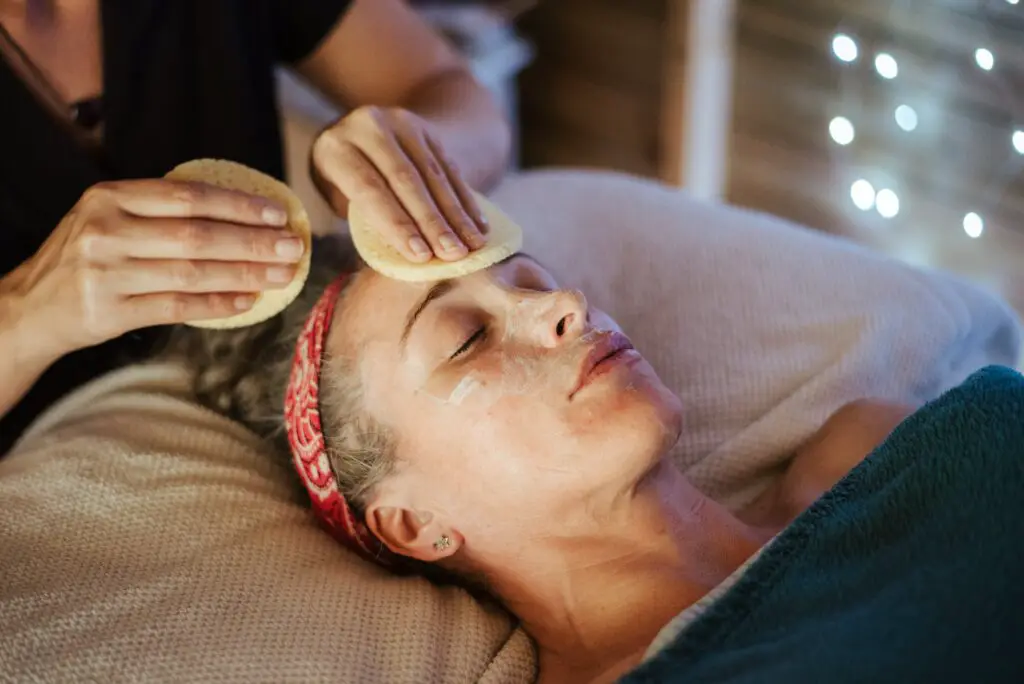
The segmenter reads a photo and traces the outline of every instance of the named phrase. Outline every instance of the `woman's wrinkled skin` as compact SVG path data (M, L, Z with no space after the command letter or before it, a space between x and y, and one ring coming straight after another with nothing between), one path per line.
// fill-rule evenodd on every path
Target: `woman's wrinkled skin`
M328 339L329 354L346 359L359 376L364 410L397 440L396 466L367 496L366 523L393 552L480 580L521 622L538 646L541 682L610 682L634 667L662 626L721 582L873 448L909 410L863 401L840 410L793 460L793 467L744 514L735 515L696 490L666 457L683 426L681 403L609 316L589 306L581 293L562 289L549 272L522 253L477 274L441 283L409 283L390 280L365 269L353 276ZM433 546L444 535L452 544Z
M637 350L626 349L578 389L582 367L594 347L620 338L616 324L602 312L589 308L581 293L559 290L552 276L528 256L519 256L485 271L442 285L401 283L364 271L352 285L338 330L353 332L331 336L332 352L358 350L366 410L397 432L400 468L379 491L370 521L382 529L387 509L404 508L433 516L436 526L450 526L481 555L516 553L515 548L530 543L531 532L548 533L551 519L568 523L582 511L597 512L606 502L628 494L678 436L681 425L681 405ZM410 326L411 312L418 310L429 293L431 297ZM402 536L394 545L411 540Z

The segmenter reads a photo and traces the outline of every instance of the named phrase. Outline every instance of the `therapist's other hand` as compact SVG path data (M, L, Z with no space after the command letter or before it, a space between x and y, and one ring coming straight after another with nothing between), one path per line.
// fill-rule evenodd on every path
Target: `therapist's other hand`
M412 262L424 262L435 256L443 260L457 260L485 244L487 224L468 187L451 161L431 134L427 123L413 112L399 108L366 106L356 109L322 132L314 143L311 155L311 172L318 189L339 216L347 216L350 205L358 205L361 213L374 223L392 246Z
M87 190L34 256L3 279L4 295L12 297L19 325L27 325L39 343L58 356L111 339L131 330L158 325L230 316L252 307L258 291L283 287L290 282L303 251L302 242L284 229L287 218L282 207L272 201L199 183L153 179L98 184Z

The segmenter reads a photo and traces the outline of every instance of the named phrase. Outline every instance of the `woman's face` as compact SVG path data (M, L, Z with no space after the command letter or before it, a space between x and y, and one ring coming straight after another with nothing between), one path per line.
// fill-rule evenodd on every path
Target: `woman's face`
M561 290L550 273L522 253L481 272L448 282L412 283L391 280L364 269L351 284L330 341L335 352L357 357L367 412L394 431L398 442L398 467L375 495L385 504L442 518L469 541L515 532L516 527L565 519L628 492L677 439L681 423L679 402L607 314L588 307L581 293Z

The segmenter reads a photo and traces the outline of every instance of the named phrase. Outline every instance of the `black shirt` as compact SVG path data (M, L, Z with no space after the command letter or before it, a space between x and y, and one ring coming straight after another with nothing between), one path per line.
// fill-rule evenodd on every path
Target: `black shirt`
M306 58L335 26L348 4L348 0L107 0L100 2L104 77L102 146L96 151L80 144L65 121L58 120L4 59L0 58L0 274L7 274L34 253L89 186L105 180L159 177L181 162L200 157L228 158L283 179L284 169L280 122L277 110L274 67ZM117 365L146 355L160 331L149 330L132 333L112 342L68 355L45 373L25 398L0 421L0 455L4 454L24 428L48 405L78 385Z

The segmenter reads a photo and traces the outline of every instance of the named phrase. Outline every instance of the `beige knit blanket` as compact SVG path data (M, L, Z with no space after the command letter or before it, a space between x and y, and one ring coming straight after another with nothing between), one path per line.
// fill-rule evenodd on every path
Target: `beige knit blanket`
M190 402L184 373L174 366L151 366L121 370L71 397L37 424L14 454L0 462L0 682L293 682L484 683L531 682L535 659L528 639L497 609L480 605L458 589L438 589L419 579L398 579L354 558L317 528L290 484L295 478L248 431Z

